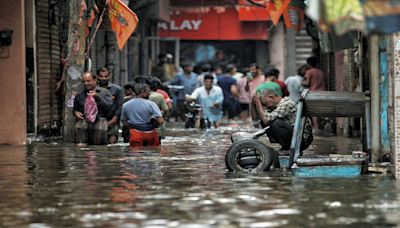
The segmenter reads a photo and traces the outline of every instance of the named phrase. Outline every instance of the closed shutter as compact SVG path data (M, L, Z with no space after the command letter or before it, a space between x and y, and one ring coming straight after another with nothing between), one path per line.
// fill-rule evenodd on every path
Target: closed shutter
M327 84L326 86L328 91L335 91L335 57L334 53L322 53L320 59L320 67L322 71L323 71L325 75L327 80Z
M344 81L345 81L344 87L345 87L347 92L348 91L355 92L356 90L359 86L359 71L358 66L356 62L356 60L358 57L358 52L355 51L358 49L352 48L344 50L344 61L345 77L346 77Z
M52 124L61 122L61 110L59 98L55 93L55 86L61 75L60 58L60 35L59 0L36 0L37 42L37 52L36 54L37 62L37 128L39 133L50 128Z
M295 58L296 64L296 71L297 73L297 68L304 64L306 64L306 59L311 56L312 56L312 50L313 46L312 39L303 28L299 33L297 33L295 37L296 47L296 54L295 52L296 60Z

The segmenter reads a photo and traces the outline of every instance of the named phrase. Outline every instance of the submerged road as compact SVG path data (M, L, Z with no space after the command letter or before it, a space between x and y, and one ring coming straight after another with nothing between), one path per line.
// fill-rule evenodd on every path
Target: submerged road
M77 147L71 144L47 143L36 143L26 146L0 146L0 227L165 227L311 227L334 226L370 227L400 226L400 184L390 177L369 175L352 178L303 178L292 176L290 172L279 170L258 175L244 175L229 173L225 166L224 159L225 153L230 144L230 134L238 130L238 128L224 127L218 130L205 131L170 129L161 149L149 148L134 150L125 145ZM308 153L344 153L360 149L359 139L352 139L336 137L317 137Z

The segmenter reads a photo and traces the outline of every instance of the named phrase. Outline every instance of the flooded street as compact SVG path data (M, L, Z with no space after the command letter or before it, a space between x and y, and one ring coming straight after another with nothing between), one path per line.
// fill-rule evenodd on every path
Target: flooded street
M258 175L243 175L228 173L224 160L225 153L230 144L230 135L233 131L229 127L216 131L203 132L172 129L160 149L147 148L140 150L134 150L125 145L77 147L71 144L43 143L36 143L26 146L0 146L0 227L212 227L318 227L327 226L378 227L400 227L400 184L391 177L367 175L356 178L308 178L294 177L289 172L280 170ZM359 145L353 141L345 138L334 138L334 142L326 143L328 138L316 138L322 143L313 145L313 150L336 151L343 151L345 147Z

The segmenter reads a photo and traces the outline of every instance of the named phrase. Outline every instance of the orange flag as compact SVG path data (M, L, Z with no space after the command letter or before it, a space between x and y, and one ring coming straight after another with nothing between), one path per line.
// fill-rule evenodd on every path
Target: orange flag
M292 0L276 0L272 2L271 1L268 7L270 11L270 15L271 19L272 20L274 25L277 25L281 16L285 14L284 13L287 9L291 1Z
M126 42L135 30L139 20L138 19L135 13L122 2L119 0L111 0L109 3L109 16L111 23L112 29L115 33L119 49L121 50L124 46Z

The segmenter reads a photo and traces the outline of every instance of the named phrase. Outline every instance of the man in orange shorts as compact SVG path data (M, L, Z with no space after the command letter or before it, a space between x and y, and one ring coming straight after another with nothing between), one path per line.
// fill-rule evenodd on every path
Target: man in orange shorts
M156 130L156 127L164 123L164 119L160 110L156 104L148 99L150 94L150 89L149 85L141 83L135 84L134 90L136 97L123 104L121 114L121 119L125 125L130 127L130 134L129 141L131 146L160 146L160 141L159 136Z

